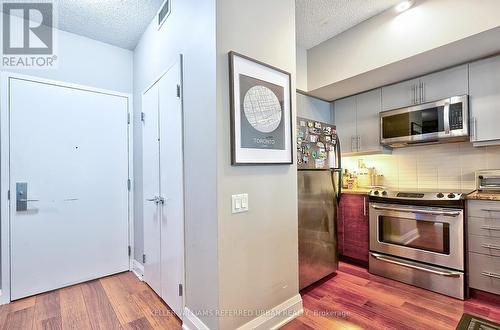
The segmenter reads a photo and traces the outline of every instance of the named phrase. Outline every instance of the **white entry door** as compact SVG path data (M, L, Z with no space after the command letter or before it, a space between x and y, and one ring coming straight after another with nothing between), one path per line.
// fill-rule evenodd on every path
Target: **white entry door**
M13 300L81 282L128 270L129 266L128 243L129 239L128 212L128 98L51 83L10 77L9 81L10 97L10 196L11 258L11 299Z
M184 213L183 170L183 131L181 89L181 60L168 70L143 96L143 148L144 202L145 280L169 306L177 315L181 316L183 308L184 258Z

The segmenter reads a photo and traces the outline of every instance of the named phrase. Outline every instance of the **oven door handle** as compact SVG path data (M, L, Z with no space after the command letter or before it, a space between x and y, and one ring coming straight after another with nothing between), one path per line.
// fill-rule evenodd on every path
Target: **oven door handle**
M376 210L396 211L397 212L417 213L424 214L434 215L451 216L455 217L460 215L460 211L443 211L419 209L408 209L404 208L386 207L374 205L372 205L372 208Z
M371 256L378 260L389 263L397 265L404 267L418 270L438 275L449 277L458 277L462 274L459 272L447 271L443 271L418 265L410 264L387 257L384 256L376 253L370 252Z

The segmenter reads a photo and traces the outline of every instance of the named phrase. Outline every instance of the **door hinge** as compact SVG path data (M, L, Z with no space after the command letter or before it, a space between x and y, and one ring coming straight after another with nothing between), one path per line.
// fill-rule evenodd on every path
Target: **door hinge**
M177 86L177 97L179 97L180 99L181 95L181 87L178 83Z
M131 247L129 244L128 249L128 256L131 256Z
M183 296L183 285L181 284L179 284L179 296Z
M127 181L127 187L128 191L131 191L131 181L129 178Z
M147 255L143 254L142 259L143 264L147 263L146 262L146 256Z
M8 190L7 195L9 201L10 199L10 190Z
M131 113L127 113L127 122L129 125L131 121L130 114Z
M144 122L145 120L145 113L143 112L141 112L141 121Z

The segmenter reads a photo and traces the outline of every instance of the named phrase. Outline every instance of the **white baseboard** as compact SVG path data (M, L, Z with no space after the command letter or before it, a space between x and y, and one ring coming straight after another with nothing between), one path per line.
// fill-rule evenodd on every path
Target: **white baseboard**
M236 329L239 330L274 330L278 329L295 318L303 314L303 310L302 299L299 293L297 295L289 299L256 318ZM182 330L209 330L209 328L193 313L186 307L184 310Z
M302 299L299 293L297 295L276 306L270 310L266 313L258 317L238 328L237 330L273 330L278 329L295 318L303 314L303 310Z
M144 271L144 267L141 263L134 259L132 262L132 272L142 281L143 281Z
M210 330L195 314L186 307L184 309L183 322L182 329L185 330Z

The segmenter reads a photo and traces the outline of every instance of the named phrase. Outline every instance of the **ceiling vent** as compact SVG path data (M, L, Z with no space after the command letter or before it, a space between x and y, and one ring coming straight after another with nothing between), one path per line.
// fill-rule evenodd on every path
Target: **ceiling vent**
M158 29L160 29L170 14L171 10L171 1L173 0L165 0L163 4L158 13Z

